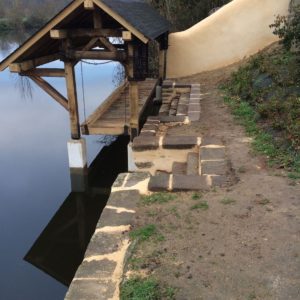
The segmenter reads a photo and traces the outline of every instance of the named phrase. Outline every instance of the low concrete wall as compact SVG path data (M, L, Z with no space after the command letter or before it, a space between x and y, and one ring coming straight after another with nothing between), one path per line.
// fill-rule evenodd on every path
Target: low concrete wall
M227 66L255 53L277 40L276 36L272 34L272 30L268 26L273 23L276 15L286 15L288 11L290 0L234 0L209 17L187 30L186 31L170 34L169 39L169 47L167 59L167 78L174 78L187 76Z

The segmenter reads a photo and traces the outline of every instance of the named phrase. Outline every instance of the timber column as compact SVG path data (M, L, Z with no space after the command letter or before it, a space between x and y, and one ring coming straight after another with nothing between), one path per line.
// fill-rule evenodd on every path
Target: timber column
M129 44L128 42L128 61L126 65L127 76L129 83L130 108L130 131L131 141L136 137L138 136L139 132L139 98L138 83L135 77L134 70L134 43L130 42Z
M81 138L79 112L76 86L75 71L74 69L75 63L74 61L64 61L65 69L65 74L67 89L70 123L71 135L72 139L68 143L68 147L69 167L72 169L87 169L87 163L86 144L85 139Z

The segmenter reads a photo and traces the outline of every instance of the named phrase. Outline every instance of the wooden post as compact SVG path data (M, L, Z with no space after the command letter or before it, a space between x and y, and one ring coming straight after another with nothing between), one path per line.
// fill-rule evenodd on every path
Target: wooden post
M131 42L128 45L128 54L127 75L129 80L129 84L130 106L130 130L131 140L133 140L137 135L138 137L139 129L139 97L138 84L136 80L135 82L134 75L134 64L133 60L134 52L134 46Z
M66 61L65 64L65 74L67 87L67 91L69 107L70 122L71 128L71 133L72 139L80 139L80 130L78 104L76 86L76 84L74 66L74 62L70 61Z
M166 76L166 50L160 50L159 55L159 75L160 79L164 80Z

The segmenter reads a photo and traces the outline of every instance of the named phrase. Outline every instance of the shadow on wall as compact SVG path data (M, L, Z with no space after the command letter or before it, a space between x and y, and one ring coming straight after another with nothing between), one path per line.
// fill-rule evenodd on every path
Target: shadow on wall
M217 11L207 18L185 31L174 33L169 35L169 47L167 61L167 78L175 78L193 75L202 72L224 67L256 53L272 43L278 40L269 27L273 22L276 15L287 15L291 0L234 0Z

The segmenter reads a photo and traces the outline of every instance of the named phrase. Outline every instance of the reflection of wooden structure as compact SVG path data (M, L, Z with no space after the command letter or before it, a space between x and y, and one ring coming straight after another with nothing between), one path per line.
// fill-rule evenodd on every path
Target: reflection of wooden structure
M157 41L160 46L160 77L164 77L165 71L165 52L168 46L168 23L151 8L145 1L129 0L74 0L40 30L9 56L0 63L0 72L8 67L11 71L30 78L56 101L69 111L72 139L80 139L80 130L78 105L74 67L81 59L108 60L118 61L124 65L126 72L128 84L125 97L129 97L129 104L128 108L130 112L124 119L129 119L128 123L115 123L117 130L110 130L111 134L119 134L124 133L124 127L128 126L133 137L138 134L140 115L145 106L140 104L152 94L153 90L148 84L140 83L147 78L148 62L148 45L150 41ZM42 77L61 77L66 78L67 98L60 93ZM101 128L107 128L101 124L102 119L98 118L99 123L98 130L87 130L89 123L83 125L85 134L107 134L106 130L101 131ZM56 60L64 61L64 68L60 69L39 67ZM111 103L117 106L117 102L122 104L122 100L116 101L105 101L106 106ZM105 106L106 115L109 111L114 115L114 109ZM115 92L110 98L118 98ZM109 124L112 129L115 124ZM116 42L111 38L115 38Z

